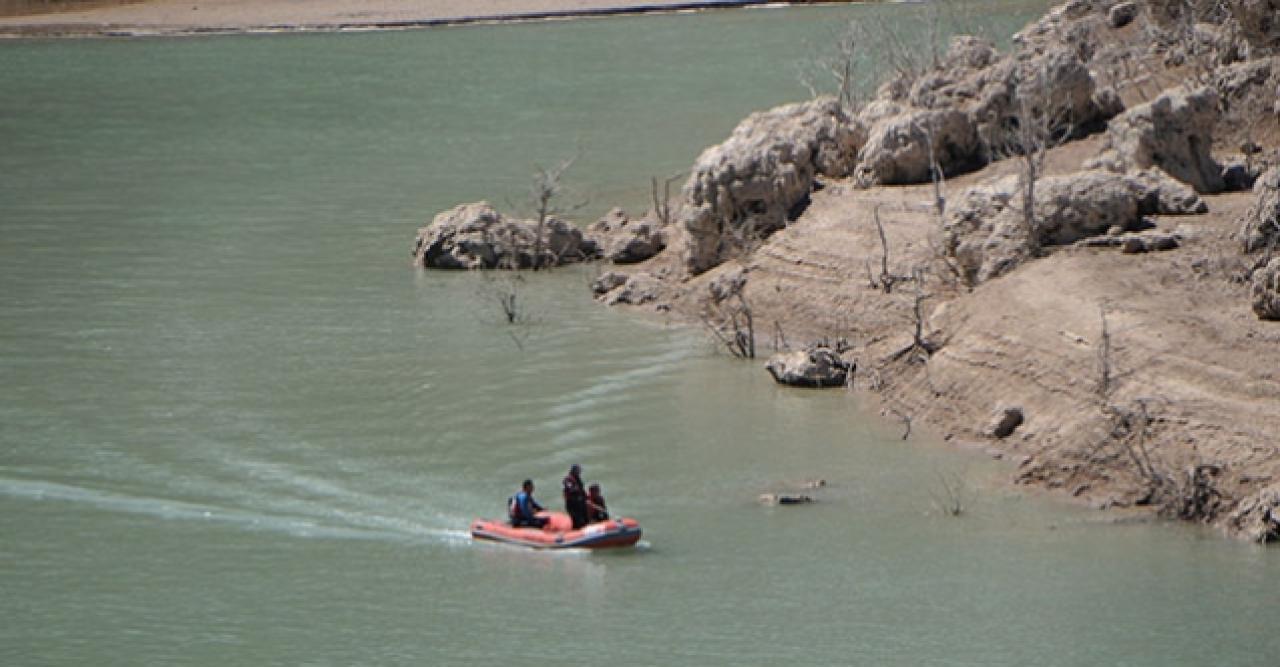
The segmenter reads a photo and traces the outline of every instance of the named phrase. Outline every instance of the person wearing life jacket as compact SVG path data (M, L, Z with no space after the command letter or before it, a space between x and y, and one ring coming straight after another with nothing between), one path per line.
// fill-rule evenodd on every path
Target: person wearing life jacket
M593 523L608 520L609 516L604 498L603 497L600 485L592 483L589 487L587 501L589 522Z
M525 526L539 528L543 528L549 520L547 517L539 517L535 514L545 509L533 499L534 483L529 478L522 482L522 490L508 500L508 506L509 516L513 527L521 527Z
M571 518L573 529L581 528L589 522L586 491L581 478L581 467L574 463L562 482L562 488L566 511Z

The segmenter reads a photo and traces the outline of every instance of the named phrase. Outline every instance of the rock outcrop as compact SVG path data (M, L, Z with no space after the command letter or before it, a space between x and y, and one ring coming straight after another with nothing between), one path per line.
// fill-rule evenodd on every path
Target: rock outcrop
M814 388L843 386L848 381L848 375L854 367L853 362L845 361L835 349L824 345L815 345L803 350L773 355L765 366L777 383L793 386Z
M607 271L599 276L592 282L591 287L592 292L597 296L602 296L625 284L629 278L628 274L616 271Z
M603 258L617 264L637 263L650 258L662 251L668 245L665 231L660 222L647 218L636 220L630 218L623 209L615 207L594 223L587 227L585 234L600 250Z
M1085 166L1099 166L1119 172L1157 167L1201 193L1216 193L1224 189L1221 166L1216 163L1210 154L1217 115L1218 96L1214 90L1206 87L1190 93L1177 89L1168 90L1151 102L1130 109L1112 119L1108 124L1107 145L1100 157Z
M1238 503L1231 513L1227 521L1228 528L1238 535L1253 542L1264 543L1280 541L1280 483L1274 483Z
M645 272L640 272L626 277L625 282L620 286L608 292L604 295L605 304L611 306L620 304L641 305L652 302L658 299L663 289L663 284L657 277Z
M414 264L426 268L459 269L478 269L546 267L583 260L595 255L597 250L574 225L556 218L547 219L540 233L536 222L510 218L502 215L485 201L461 205L436 215L432 222L418 231L413 250Z
M919 183L930 180L934 159L946 175L979 166L981 151L976 127L967 114L955 109L925 109L906 112L889 117L874 125L860 154L856 174L858 185L865 186Z
M1262 320L1280 321L1280 256L1273 259L1267 264L1254 272L1251 290L1252 308L1256 315Z
M687 232L685 264L690 273L700 273L774 232L796 216L808 201L817 174L838 177L848 176L866 136L861 124L852 119L835 99L825 98L752 114L738 125L729 139L704 151L698 158L683 189L684 204L679 222Z
M1280 166L1267 171L1255 182L1253 190L1256 198L1240 222L1240 232L1245 252L1253 252L1273 246L1280 247Z
M1042 178L1036 184L1031 228L1020 209L1021 185L1017 176L1009 176L969 190L948 212L945 232L946 250L973 284L1002 275L1048 246L1071 244L1112 231L1123 232L1135 228L1143 215L1204 213L1207 208L1202 200L1186 186L1153 169L1129 174L1095 170ZM1130 252L1170 249L1167 242L1152 237L1149 245ZM1147 243L1147 236L1137 242Z

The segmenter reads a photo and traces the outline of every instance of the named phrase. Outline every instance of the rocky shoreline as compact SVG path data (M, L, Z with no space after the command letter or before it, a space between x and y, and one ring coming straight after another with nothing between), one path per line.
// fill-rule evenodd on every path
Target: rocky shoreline
M620 211L592 226L573 249L548 256L540 265L591 258L633 243L644 251L611 255L612 262L640 263L604 274L593 288L605 303L666 311L704 326L738 357L769 348L783 350L767 365L776 380L802 386L846 386L876 395L888 414L928 424L956 444L975 445L1017 464L1015 483L1045 487L1102 509L1125 508L1212 525L1258 543L1280 540L1280 218L1280 36L1276 0L1247 0L1223 6L1144 1L1070 0L1015 36L1008 54L979 38L956 37L939 60L885 82L869 101L819 99L752 114L725 141L702 152L677 199L656 206L635 225ZM471 247L488 241L496 226L466 222ZM442 214L419 238L440 238L447 214ZM489 253L514 257L508 240ZM420 251L418 265L434 266Z

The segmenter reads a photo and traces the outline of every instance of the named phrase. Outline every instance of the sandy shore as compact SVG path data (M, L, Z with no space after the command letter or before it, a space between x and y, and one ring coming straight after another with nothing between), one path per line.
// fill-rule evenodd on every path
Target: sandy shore
M0 36L100 36L306 30L349 30L406 28L478 22L524 20L735 7L786 3L766 0L650 0L646 2L611 0L310 0L302 3L292 0L154 0L85 10L0 18Z

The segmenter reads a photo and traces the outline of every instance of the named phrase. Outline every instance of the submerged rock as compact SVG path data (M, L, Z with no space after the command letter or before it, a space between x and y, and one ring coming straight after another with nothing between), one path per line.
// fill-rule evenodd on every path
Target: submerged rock
M765 366L777 383L793 386L815 388L843 386L847 382L849 373L854 369L854 363L845 360L832 348L820 344L804 350L773 355Z
M502 215L485 201L456 206L435 216L432 222L418 231L413 248L414 265L426 268L459 269L514 269L551 266L583 260L595 254L594 245L587 241L580 230L570 223L556 218L547 219L540 234L536 222L510 218Z

